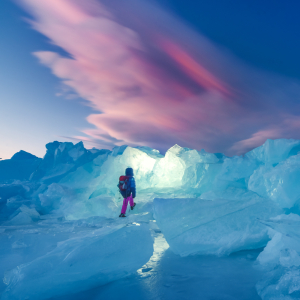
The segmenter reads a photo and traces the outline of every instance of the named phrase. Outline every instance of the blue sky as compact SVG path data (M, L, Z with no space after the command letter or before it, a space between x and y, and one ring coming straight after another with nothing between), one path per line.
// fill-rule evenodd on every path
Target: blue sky
M173 11L191 25L213 41L225 47L246 62L257 67L289 76L300 78L300 61L299 57L300 45L299 33L300 25L300 21L298 14L300 7L300 2L296 1L274 1L268 0L262 1L258 0L248 1L231 0L225 1L217 0L205 1L163 0L160 2L171 8ZM194 3L188 6L187 3Z
M64 97L58 97L54 94L60 93L60 80L51 74L47 68L40 65L38 61L31 53L37 50L53 50L63 52L61 48L51 44L46 37L31 29L29 24L23 19L29 15L11 1L3 0L0 4L0 38L1 42L0 49L0 80L1 84L0 97L1 101L0 120L0 134L1 140L0 155L1 159L8 158L22 149L41 157L45 154L45 144L54 140L66 141L59 136L72 136L78 134L79 128L89 126L85 119L92 109L82 104L83 100L77 97L73 100L69 100Z
M56 7L46 0L44 6L37 1L22 0L15 3L5 0L0 2L0 63L1 101L0 120L0 158L8 158L21 149L42 157L45 152L45 144L54 140L65 141L84 140L87 147L109 148L122 144L150 146L164 151L176 143L188 147L231 154L239 154L259 145L267 138L300 138L298 134L300 62L299 58L300 42L298 37L300 22L297 14L300 4L281 1L227 1L215 0L203 2L175 0L147 1L129 1L125 3L117 0L103 1L86 1L84 5L79 5L77 1L56 0ZM82 63L95 53L104 60L86 62L95 68L92 75L83 67ZM88 34L99 37L99 45L89 39L85 49L77 42ZM73 27L65 20L76 18L78 35L71 39ZM57 29L52 26L56 21L68 34L65 42ZM121 57L126 57L126 62L123 66L115 63ZM34 19L37 25L33 28L24 18ZM86 29L86 24L97 24L97 30L94 25ZM73 14L66 10L66 5L73 10ZM91 10L89 5L94 5L96 13ZM166 82L165 86L159 86L160 81ZM120 53L111 53L116 49L120 49ZM69 60L57 60L58 56ZM109 33L104 30L110 25ZM123 36L128 38L120 43ZM104 44L108 37L110 43ZM184 103L182 107L176 103Z

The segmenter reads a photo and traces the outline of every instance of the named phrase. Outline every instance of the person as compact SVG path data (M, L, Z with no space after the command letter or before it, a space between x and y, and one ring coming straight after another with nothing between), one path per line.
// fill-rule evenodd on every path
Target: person
M134 176L133 171L133 169L129 167L125 171L125 175L129 177L129 196L125 197L123 201L123 205L121 211L121 215L120 213L119 217L126 217L125 215L127 208L128 202L130 202L131 209L132 211L136 204L133 199L136 197L136 189Z

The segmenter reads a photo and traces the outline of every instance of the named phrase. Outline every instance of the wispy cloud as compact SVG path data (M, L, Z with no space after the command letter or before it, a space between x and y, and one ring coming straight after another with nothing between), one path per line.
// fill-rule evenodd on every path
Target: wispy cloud
M104 141L108 146L124 144L145 145L164 150L176 143L184 146L212 151L222 151L229 155L245 151L262 143L265 138L282 137L287 134L291 137L300 138L299 122L288 123L288 119L298 120L300 88L297 82L250 68L227 53L224 53L200 34L195 32L170 13L153 4L143 0L80 1L76 0L20 0L20 3L33 15L32 26L70 54L70 57L63 57L56 53L45 51L38 51L33 54L68 86L85 99L97 111L86 119L95 129L82 129L84 139ZM280 124L284 124L285 130L281 130Z

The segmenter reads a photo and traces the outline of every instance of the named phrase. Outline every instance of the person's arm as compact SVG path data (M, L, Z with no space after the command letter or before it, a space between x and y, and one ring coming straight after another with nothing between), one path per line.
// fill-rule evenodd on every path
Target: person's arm
M132 176L131 182L131 186L132 198L135 198L136 196L136 189L135 180Z

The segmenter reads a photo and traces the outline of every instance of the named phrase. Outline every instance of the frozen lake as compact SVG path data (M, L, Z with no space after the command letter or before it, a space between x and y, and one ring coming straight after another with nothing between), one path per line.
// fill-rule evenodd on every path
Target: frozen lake
M261 299L257 294L255 286L260 277L259 271L253 267L256 258L261 250L241 251L233 254L227 257L203 256L197 256L181 257L173 253L167 246L162 234L158 233L155 242L155 251L153 256L148 263L135 274L94 289L65 297L53 298L53 300L79 300L88 299L92 300L109 299L122 299L126 300L141 299L145 300L178 299L225 300L252 300Z

